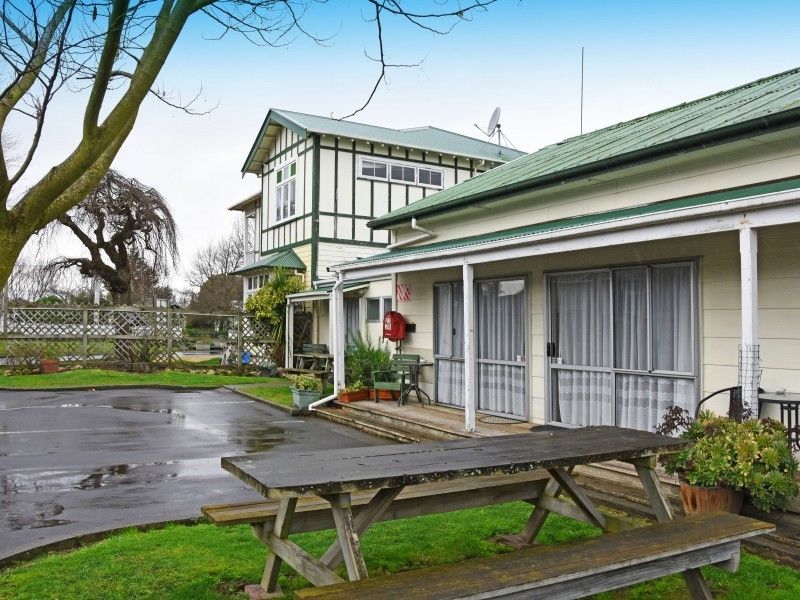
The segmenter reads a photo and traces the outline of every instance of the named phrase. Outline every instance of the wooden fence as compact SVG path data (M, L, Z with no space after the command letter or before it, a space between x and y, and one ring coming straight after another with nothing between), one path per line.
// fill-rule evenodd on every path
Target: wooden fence
M271 359L274 343L265 324L250 315L242 313L201 313L165 308L142 309L131 307L43 306L39 307L9 307L0 312L0 339L5 350L5 363L10 366L34 366L43 358L58 358L62 363L75 364L109 363L171 365L177 361L190 362L201 353L220 357L223 365L242 367L241 363L259 365Z

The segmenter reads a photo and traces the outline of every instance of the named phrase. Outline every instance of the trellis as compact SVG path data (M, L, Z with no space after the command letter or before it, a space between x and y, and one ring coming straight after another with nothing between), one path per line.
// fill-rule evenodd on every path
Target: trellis
M194 341L188 330L187 323L198 319L214 323L215 331L226 332L221 341L228 348L235 364L240 367L243 355L251 365L261 365L270 359L274 342L266 325L252 316L244 313L202 313L162 308L44 306L40 307L13 307L3 310L1 331L6 347L6 364L13 366L36 366L44 357L56 357L64 364L107 363L169 365L180 360L180 354Z

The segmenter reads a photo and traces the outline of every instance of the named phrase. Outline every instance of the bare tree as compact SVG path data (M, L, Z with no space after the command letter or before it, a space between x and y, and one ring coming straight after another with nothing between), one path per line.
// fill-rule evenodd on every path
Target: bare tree
M186 274L186 280L194 288L200 289L211 277L221 275L230 275L237 269L243 265L244 256L243 233L243 227L237 224L226 237L213 241L196 252L191 265Z
M63 270L76 267L84 277L98 277L111 294L114 304L128 304L152 296L160 281L177 259L177 239L176 226L166 201L155 189L110 169L103 177L100 183L82 202L58 219L57 223L71 231L89 253L88 257L64 257L53 263Z
M13 169L0 147L0 288L6 283L15 261L30 236L58 218L83 199L100 181L134 126L140 106L148 95L189 112L197 112L194 102L173 98L155 84L162 68L189 20L204 19L218 28L219 38L235 32L262 46L285 46L298 36L307 36L318 42L326 41L304 27L304 17L313 6L327 4L322 0L3 0L0 30L0 137L6 130L12 118L30 119L30 139L20 145L20 157ZM373 97L388 68L401 65L387 61L383 38L383 19L390 18L439 34L447 33L453 26L495 0L363 0L370 8L365 18L375 24L377 36L376 51L364 53L378 65L378 75L366 102ZM75 117L81 124L81 138L60 162L37 174L28 173L40 144L49 109L55 96L63 90L79 92L86 103ZM18 191L23 175L34 181Z
M10 304L27 304L36 302L47 296L57 296L65 298L79 293L85 282L78 281L74 273L66 273L52 264L35 260L30 258L21 258L16 264L6 287L6 294Z

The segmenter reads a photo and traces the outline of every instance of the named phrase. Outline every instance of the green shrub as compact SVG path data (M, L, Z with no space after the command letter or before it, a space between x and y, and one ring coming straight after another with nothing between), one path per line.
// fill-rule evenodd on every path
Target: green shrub
M739 423L727 417L718 416L708 411L702 411L697 419L687 419L687 427L680 437L692 441L693 445L675 454L665 456L662 461L668 473L677 474L690 484L701 486L724 486L744 493L755 507L764 511L787 508L799 491L795 476L798 465L787 445L786 429L782 424L770 419L752 419Z
M317 378L311 375L299 374L301 375L290 376L288 377L292 383L293 388L299 391L314 391L321 392L322 388L321 381Z
M391 368L391 356L388 344L384 343L373 344L369 334L364 335L360 331L353 334L350 339L350 345L346 351L345 362L345 371L346 383L351 384L358 382L373 382L372 371L383 371Z

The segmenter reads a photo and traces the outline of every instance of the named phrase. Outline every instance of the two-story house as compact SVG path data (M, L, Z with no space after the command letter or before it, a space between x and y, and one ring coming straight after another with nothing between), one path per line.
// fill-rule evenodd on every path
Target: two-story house
M525 154L520 151L430 126L407 129L393 129L284 110L270 109L242 167L243 174L254 174L261 179L260 191L229 208L243 213L246 225L246 264L238 271L244 278L244 299L259 289L275 267L282 266L303 275L310 291L296 296L292 300L307 302L314 316L311 337L313 342L326 343L328 335L327 302L316 302L327 299L332 282L328 267L385 251L391 240L388 232L368 228L368 221L416 202ZM349 330L360 329L368 322L377 324L392 304L393 288L388 278L348 288L344 302Z

